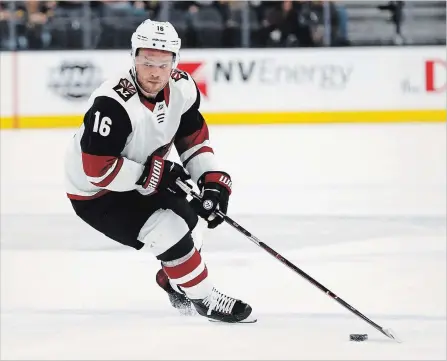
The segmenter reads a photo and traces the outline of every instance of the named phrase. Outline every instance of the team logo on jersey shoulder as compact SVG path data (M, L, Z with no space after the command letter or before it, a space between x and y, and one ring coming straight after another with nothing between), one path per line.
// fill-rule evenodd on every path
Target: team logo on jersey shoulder
M171 78L176 82L181 79L183 79L188 80L189 78L187 73L181 70L177 69L173 70L173 71L171 75Z
M135 87L129 80L125 78L121 78L118 84L112 89L125 101L129 100L137 91Z

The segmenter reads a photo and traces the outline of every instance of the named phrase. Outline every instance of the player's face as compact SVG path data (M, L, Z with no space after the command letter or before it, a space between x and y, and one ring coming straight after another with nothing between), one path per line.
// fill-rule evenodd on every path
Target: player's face
M154 96L164 88L168 81L171 74L173 62L173 54L167 51L152 49L140 49L135 59L135 63L138 82L142 89L151 96Z

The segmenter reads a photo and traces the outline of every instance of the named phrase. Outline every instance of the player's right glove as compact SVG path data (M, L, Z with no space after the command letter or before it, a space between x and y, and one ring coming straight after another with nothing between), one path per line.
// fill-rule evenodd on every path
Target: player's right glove
M142 186L145 189L150 187L158 191L163 190L167 190L173 193L178 193L183 195L185 193L176 185L176 181L179 177L183 181L190 179L190 176L182 166L174 162L169 161L155 155L149 156L145 164L145 167L141 176L135 184Z
M231 178L227 173L218 171L213 171L211 172L207 172L202 175L198 181L197 185L201 191L201 202L194 198L190 203L200 217L204 218L208 223L208 228L213 229L223 222L223 218L214 214L215 210L219 210L226 215L228 209L229 195L230 197L232 183Z

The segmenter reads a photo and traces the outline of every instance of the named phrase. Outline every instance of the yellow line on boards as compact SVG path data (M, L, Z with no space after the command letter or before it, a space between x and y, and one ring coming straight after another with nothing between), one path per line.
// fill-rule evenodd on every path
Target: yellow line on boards
M447 110L389 110L385 111L345 111L323 112L283 112L261 113L203 113L208 124L221 125L244 125L267 124L313 124L336 123L382 123L405 122L445 122L447 117ZM71 128L81 126L83 117L80 115L62 115L58 116L53 115L49 116L19 116L17 122L19 128ZM13 117L0 117L0 129L13 129L15 123Z

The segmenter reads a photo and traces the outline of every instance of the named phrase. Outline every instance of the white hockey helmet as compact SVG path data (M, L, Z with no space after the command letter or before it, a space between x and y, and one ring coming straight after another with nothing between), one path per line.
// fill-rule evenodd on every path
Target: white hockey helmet
M173 63L173 69L177 67L179 60L179 53L181 45L181 40L179 37L177 32L170 22L165 22L153 21L149 19L139 25L133 34L131 40L132 49L131 53L133 64L133 72L136 73L135 66L135 58L137 54L137 50L140 48L145 48L163 50L171 52L174 54Z

